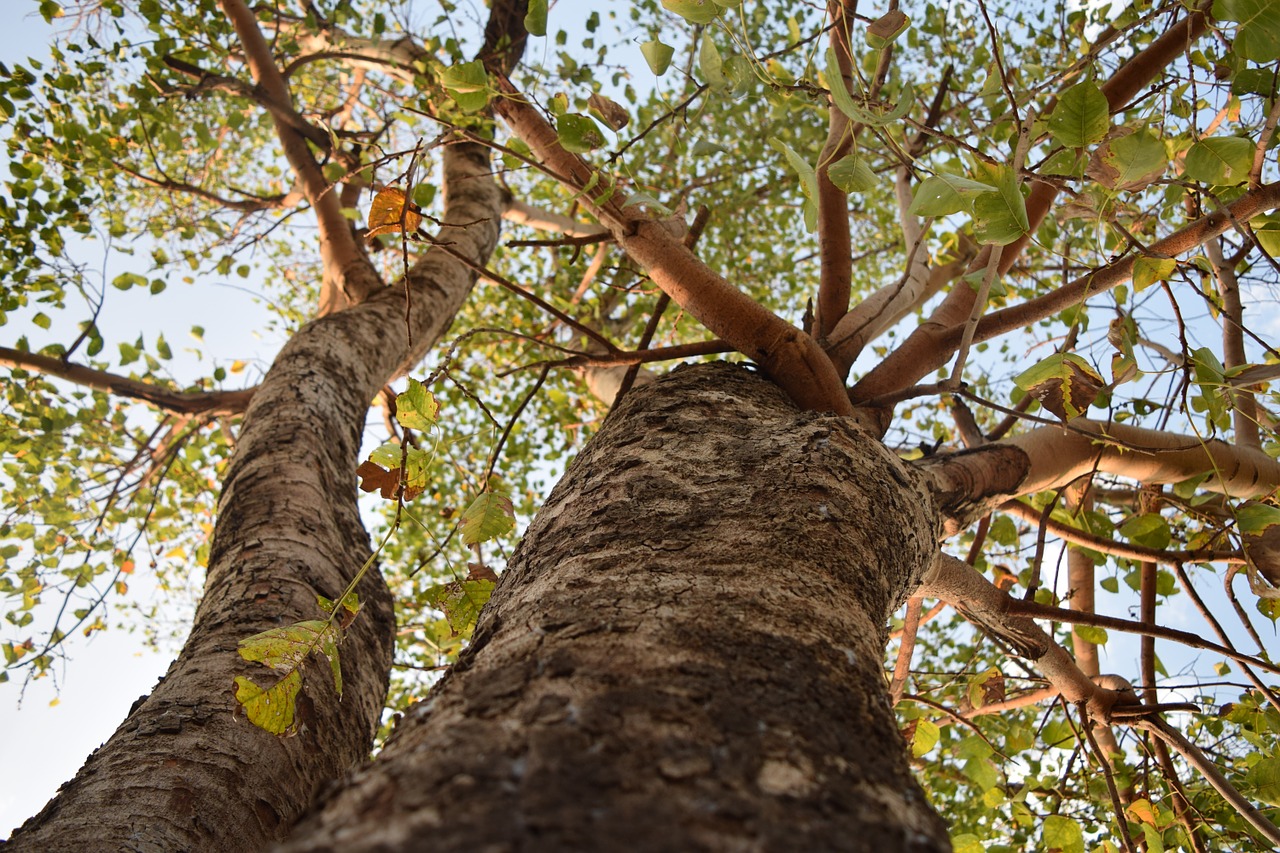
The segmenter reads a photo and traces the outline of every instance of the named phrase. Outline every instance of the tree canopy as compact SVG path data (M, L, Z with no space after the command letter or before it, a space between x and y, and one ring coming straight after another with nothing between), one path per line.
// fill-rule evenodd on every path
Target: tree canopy
M411 706L465 646L513 547L550 486L619 399L678 362L711 358L752 362L801 409L845 416L930 477L944 501L940 556L892 624L884 671L913 768L960 850L1224 849L1280 839L1280 702L1272 653L1280 604L1277 286L1280 282L1280 2L1273 0L1080 5L1064 0L790 4L762 0L428 3L93 0L75 8L44 0L28 5L60 28L49 58L0 66L8 177L0 191L0 366L4 366L0 541L5 692L47 675L82 636L105 630L177 631L162 611L192 589L239 631L239 673L220 696L251 723L310 748L297 698L319 679L362 698L365 728ZM323 560L361 556L288 607L215 569L235 492L251 466L281 487L263 523L298 522L282 539L311 541L304 504L358 488L372 543L340 500L322 524L350 551L315 540ZM105 304L228 283L251 289L263 304L264 335L287 342L274 367L205 357L204 336L242 321L229 313L189 323L98 323ZM304 413L269 437L249 429L310 394L352 417L339 436ZM360 459L334 483L269 454L297 437L311 454ZM346 657L351 632L366 632L387 657ZM141 575L172 597L144 605L132 589ZM358 374L348 372L345 350L378 352ZM383 710L377 685L389 660L393 682ZM331 331L366 308L359 331Z

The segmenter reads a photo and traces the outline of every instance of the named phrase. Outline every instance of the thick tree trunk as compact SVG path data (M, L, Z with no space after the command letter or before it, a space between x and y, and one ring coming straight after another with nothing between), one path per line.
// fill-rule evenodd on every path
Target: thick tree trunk
M405 321L405 287L388 288L361 305L310 323L292 337L271 367L246 414L220 502L204 594L185 648L152 694L137 703L124 723L40 813L14 834L5 851L253 851L284 835L322 785L368 755L384 703L394 635L390 593L374 571L358 589L364 607L341 646L344 692L339 700L325 664L308 665L297 706L298 735L280 739L256 728L235 713L233 677L246 674L266 686L273 674L237 655L238 641L262 630L320 617L316 595L337 598L371 552L356 504L355 470L366 411L375 394L401 367L439 340L475 281L475 273L454 259L434 252L409 275L410 320ZM457 250L482 263L496 243L501 196L490 177L486 150L463 144L445 153L449 222L441 236Z
M946 831L910 775L881 672L886 619L919 580L935 548L938 521L930 494L893 454L837 417L798 412L777 388L741 367L718 365L685 369L627 396L560 483L526 534L460 662L427 698L409 711L381 756L355 776L293 834L286 850L823 850L932 851L949 849Z

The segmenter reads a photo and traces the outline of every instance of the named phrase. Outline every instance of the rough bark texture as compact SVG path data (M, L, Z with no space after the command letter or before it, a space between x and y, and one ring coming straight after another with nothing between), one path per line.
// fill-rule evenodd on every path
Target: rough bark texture
M463 264L435 252L411 274L412 346L405 320L404 287L387 288L362 305L308 324L289 340L253 398L224 484L204 595L188 642L155 691L137 703L124 723L46 807L14 834L5 851L257 851L286 832L323 784L367 756L385 697L394 632L389 591L375 571L358 589L365 607L341 647L345 690L339 701L325 665L308 667L298 703L299 732L289 739L274 738L234 714L233 677L243 674L269 684L272 673L237 656L238 641L269 628L320 617L315 595L336 598L371 553L358 513L354 472L366 410L378 389L410 358L416 358L440 338L476 278ZM456 250L483 260L496 244L501 195L488 175L487 154L475 146L458 146L446 154L445 172L449 181L448 221L458 223L441 234Z
M383 754L339 789L319 813L302 822L286 851L765 850L935 851L949 849L946 830L910 776L881 671L887 616L918 583L934 548L937 520L929 494L895 456L842 418L798 412L778 389L741 367L718 365L683 370L628 394L571 468L534 521L487 607L469 649L437 688L405 716Z

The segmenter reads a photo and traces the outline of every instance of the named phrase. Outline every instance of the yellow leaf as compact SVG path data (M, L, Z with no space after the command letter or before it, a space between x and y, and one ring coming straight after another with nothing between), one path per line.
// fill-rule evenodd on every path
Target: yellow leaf
M404 190L396 187L386 187L377 193L372 202L368 218L368 239L372 241L376 236L386 233L398 233L404 230L415 232L421 224L423 218L414 205L408 204Z
M235 360L230 367L230 372L234 374L242 372L246 366L246 362L243 360Z

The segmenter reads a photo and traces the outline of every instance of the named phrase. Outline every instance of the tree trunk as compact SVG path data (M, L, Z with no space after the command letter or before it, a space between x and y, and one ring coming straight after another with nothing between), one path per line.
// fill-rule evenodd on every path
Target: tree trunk
M816 850L935 851L949 849L946 830L911 777L881 671L887 617L917 584L935 549L938 522L931 495L891 452L838 417L798 412L777 388L740 367L723 364L682 370L626 397L559 484L518 547L464 655L432 693L408 712L382 755L352 778L293 834L286 850Z
M125 722L45 808L13 834L4 851L256 851L284 835L323 785L368 756L385 698L394 640L391 595L376 571L357 589L364 607L341 646L344 692L339 700L326 664L309 662L297 704L298 732L293 738L276 738L237 716L233 677L246 674L266 687L274 675L237 655L238 641L263 630L321 616L316 595L337 599L371 552L358 510L355 471L368 403L405 362L414 360L440 339L476 279L470 268L440 253L428 253L403 286L386 288L365 303L308 324L288 341L251 401L224 484L204 592L188 642L157 688L134 706ZM440 235L458 251L482 263L496 243L502 196L490 177L486 149L456 144L444 154L449 226ZM405 295L414 310L406 321Z

